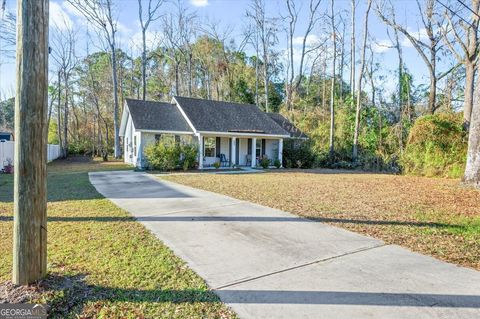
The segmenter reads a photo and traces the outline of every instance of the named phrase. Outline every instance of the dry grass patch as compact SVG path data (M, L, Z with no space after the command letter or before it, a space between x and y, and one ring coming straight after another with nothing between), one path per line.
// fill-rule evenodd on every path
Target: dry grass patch
M381 239L388 243L401 245L415 251L431 255L450 262L480 270L480 191L462 187L458 180L334 171L335 170L294 170L279 172L272 171L265 174L216 174L165 176L167 180L231 196L240 199L287 211Z

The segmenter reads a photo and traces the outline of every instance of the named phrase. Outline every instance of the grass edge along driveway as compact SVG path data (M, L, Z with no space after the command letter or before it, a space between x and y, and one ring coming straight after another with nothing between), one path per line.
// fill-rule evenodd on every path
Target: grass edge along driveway
M389 244L396 244L446 261L480 270L480 191L462 187L458 180L381 174L370 174L361 172L314 169L316 170L272 170L267 173L257 174L181 174L163 175L159 177L169 181L223 194L239 199L286 211L305 217L380 239Z
M183 318L232 318L236 315L210 291L204 281L191 270L150 232L127 213L100 195L90 183L88 177L89 171L130 169L119 162L94 161L84 158L75 158L64 161L56 161L48 165L48 278L43 281L24 290L11 290L9 295L18 301L48 303L51 308L49 316L61 318L90 318L94 317L115 318L150 318L154 317ZM13 209L12 195L13 179L11 175L0 175L0 284L0 299L4 297L11 276Z

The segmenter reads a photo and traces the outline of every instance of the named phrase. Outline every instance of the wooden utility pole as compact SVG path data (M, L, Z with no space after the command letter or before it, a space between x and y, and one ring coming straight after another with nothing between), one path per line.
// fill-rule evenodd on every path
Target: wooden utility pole
M49 0L17 0L17 44L16 65L17 79L15 105L15 143L14 184L14 227L13 250L13 284L24 285L40 279L46 275L47 228L46 209L46 201L47 123L48 71L48 16Z

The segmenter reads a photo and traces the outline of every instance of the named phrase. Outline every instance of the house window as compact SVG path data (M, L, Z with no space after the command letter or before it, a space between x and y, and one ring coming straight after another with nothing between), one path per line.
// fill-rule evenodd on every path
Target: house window
M262 141L261 139L257 139L256 142L256 156L258 159L261 155L262 145Z
M216 138L214 137L205 137L204 140L204 156L207 157L215 157L216 155Z
M138 137L134 136L133 151L135 155L137 152L137 138Z
M156 143L161 142L165 144L172 144L177 142L177 140L176 135L170 134L156 134L155 137L155 141Z

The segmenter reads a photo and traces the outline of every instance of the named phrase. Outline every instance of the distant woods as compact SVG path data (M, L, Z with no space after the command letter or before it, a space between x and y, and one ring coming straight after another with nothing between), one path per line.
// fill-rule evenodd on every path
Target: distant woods
M462 1L454 0L417 0L409 6L408 26L397 2L386 0L352 0L348 3L332 0L289 0L279 3L278 11L266 0L250 0L241 13L243 25L229 26L227 20L219 23L201 17L186 1L140 0L136 3L139 39L120 40L118 14L124 4L117 0L68 0L88 22L88 28L79 28L69 23L53 26L50 38L51 56L50 63L49 142L61 143L64 156L70 151L98 155L109 153L120 156L119 127L123 102L126 97L163 101L170 101L172 95L177 95L254 104L267 112L282 112L312 137L307 146L314 165L358 167L392 170L401 170L408 145L410 130L418 118L430 114L461 112L463 130L470 138L463 137L465 151L468 138L473 159L459 164L471 171L480 168L475 153L479 143L473 135L480 125L474 112L480 112L474 98L478 64L478 50L479 0ZM15 16L6 12L2 17L0 37L2 43L14 43ZM407 47L414 52L426 71L426 78L414 78L405 52ZM384 70L384 52L389 50L389 58L395 57L397 65L394 70ZM386 39L374 38L378 28L385 29ZM10 45L1 45L2 55L12 51ZM424 121L420 123L442 123L453 118L448 116L439 121ZM452 125L459 125L457 118Z

